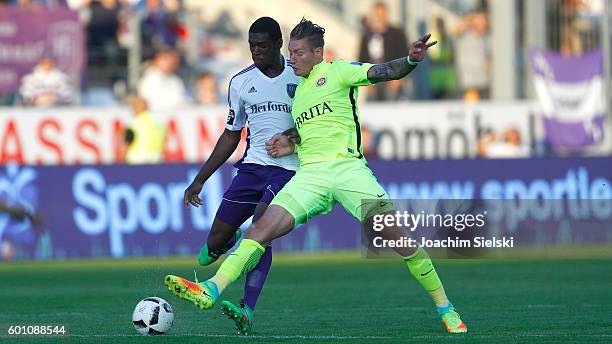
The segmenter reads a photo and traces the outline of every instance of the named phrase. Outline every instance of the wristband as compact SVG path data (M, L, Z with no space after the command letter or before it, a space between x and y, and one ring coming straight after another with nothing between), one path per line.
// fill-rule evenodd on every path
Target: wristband
M408 65L409 64L413 66L415 66L419 64L419 61L412 61L410 58L410 56L407 56Z

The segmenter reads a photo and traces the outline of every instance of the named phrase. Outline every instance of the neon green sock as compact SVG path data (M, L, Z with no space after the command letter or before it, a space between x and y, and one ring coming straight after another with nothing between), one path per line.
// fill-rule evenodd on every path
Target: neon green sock
M413 276L430 295L438 307L442 307L447 306L449 302L439 277L430 258L425 250L420 247L414 254L408 257L404 257L404 261L410 272Z
M241 277L242 274L251 271L257 264L265 251L265 248L255 241L248 239L243 239L236 251L229 255L220 267L215 275L209 280L216 284L220 294L229 284L234 282Z

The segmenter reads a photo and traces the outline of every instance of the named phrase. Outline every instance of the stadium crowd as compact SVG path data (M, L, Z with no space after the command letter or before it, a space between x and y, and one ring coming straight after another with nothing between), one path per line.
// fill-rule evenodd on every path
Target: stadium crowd
M80 71L73 73L55 59L53 52L45 49L33 69L21 76L18 87L0 93L1 103L6 106L48 107L74 105L87 106L132 105L136 95L150 111L165 111L191 105L223 105L227 96L227 85L231 76L250 62L247 45L236 14L229 9L218 10L207 16L201 15L202 3L184 0L6 0L0 2L0 11L16 11L37 12L70 10L77 14L82 27L84 40L81 53L86 61ZM411 78L367 87L361 98L369 102L390 102L404 100L461 100L473 102L491 99L492 67L492 47L488 0L431 0L442 10L433 12L427 20L427 30L439 44L429 52L429 58ZM592 33L599 27L601 0L549 0L547 9L550 13L551 31L548 47L569 56L578 56L598 46L598 35ZM351 58L358 61L378 63L407 55L407 23L398 24L391 19L390 1L370 1L367 11L360 13L355 33L358 44ZM516 131L508 127L505 132L484 134L477 143L479 157L495 157L500 150L502 156L525 157L524 148L499 150L499 145L522 141L520 137L509 141L503 138ZM346 2L330 0L321 2L322 10L343 13ZM516 57L520 78L525 78L525 52L519 52ZM366 151L374 151L367 146L377 144L377 133L366 129ZM337 52L346 48L336 46L337 42L329 42L326 59L333 60ZM524 27L518 26L519 36L524 35ZM521 88L519 98L528 97Z
M0 3L0 10L14 8L25 11L52 11L60 9L69 9L77 12L86 36L85 53L87 57L86 68L80 77L66 85L60 69L43 73L40 65L54 62L46 55L28 77L22 77L22 87L14 92L2 94L5 105L49 106L59 104L106 105L127 102L129 93L136 91L151 103L154 96L149 92L156 83L166 83L173 104L192 103L214 104L223 98L228 77L248 61L248 52L243 43L243 33L239 30L231 12L222 11L213 19L202 19L187 9L192 3L179 0L5 0ZM448 10L443 14L437 13L428 20L428 29L439 43L437 49L430 51L430 63L427 67L427 92L418 95L412 82L396 82L383 86L373 87L366 92L368 101L390 101L414 99L460 99L475 101L490 98L491 70L491 43L487 0L464 1L438 0L439 5ZM375 63L406 55L407 45L406 30L391 22L385 1L373 2L368 12L361 15L359 45L353 56L355 60ZM558 32L550 43L551 47L568 55L578 55L597 45L597 37L593 38L590 32L599 25L599 18L593 14L599 1L558 0L552 18L557 21ZM31 82L35 77L48 83L62 84L52 96L53 100L33 101ZM128 53L138 45L140 61L138 73L140 81L128 86ZM130 19L138 20L138 28L130 27ZM332 42L330 52L335 50Z

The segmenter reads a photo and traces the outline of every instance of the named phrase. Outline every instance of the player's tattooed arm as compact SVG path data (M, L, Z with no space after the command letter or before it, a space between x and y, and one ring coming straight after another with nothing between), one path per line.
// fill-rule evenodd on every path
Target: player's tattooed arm
M408 57L401 58L388 62L372 66L368 71L367 75L368 79L372 84L392 80L398 80L404 77L412 71L416 67L418 63L424 59L427 49L436 44L436 41L428 43L428 41L432 34L427 34L410 44Z
M367 76L369 81L373 84L380 82L382 82L401 79L411 72L416 66L416 64L410 64L407 58L403 57L389 62L372 66L368 71Z

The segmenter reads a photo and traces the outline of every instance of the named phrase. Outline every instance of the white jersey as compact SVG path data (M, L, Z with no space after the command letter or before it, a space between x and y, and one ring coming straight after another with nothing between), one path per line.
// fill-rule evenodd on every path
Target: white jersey
M296 170L299 164L296 154L278 158L271 157L265 150L265 142L270 139L273 135L294 127L291 112L293 100L298 79L289 65L287 59L283 57L284 63L284 71L275 78L269 78L254 65L248 67L237 74L230 80L228 97L229 109L226 125L226 129L233 131L238 131L245 127L248 121L247 147L243 158L236 164L247 163L278 166L290 170Z

